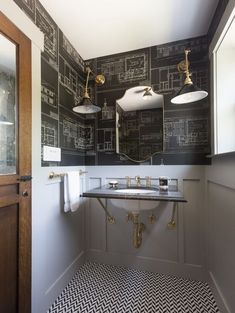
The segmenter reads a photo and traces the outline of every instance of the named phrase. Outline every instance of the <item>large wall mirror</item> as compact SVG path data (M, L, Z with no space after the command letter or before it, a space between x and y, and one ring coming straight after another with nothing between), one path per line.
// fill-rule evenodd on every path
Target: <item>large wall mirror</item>
M163 95L156 94L149 86L137 86L127 90L122 98L116 101L116 152L125 156L129 159L135 162L143 162L147 160L155 154L163 151L163 112L164 100Z

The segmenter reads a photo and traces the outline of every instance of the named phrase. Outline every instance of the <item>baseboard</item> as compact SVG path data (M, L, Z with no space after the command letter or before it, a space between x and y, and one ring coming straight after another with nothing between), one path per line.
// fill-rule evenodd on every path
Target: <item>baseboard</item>
M80 253L73 261L64 271L51 285L46 291L45 294L45 312L60 294L62 291L70 281L79 268L79 267L83 265L85 261L85 255L84 251L81 251Z
M208 275L208 282L210 286L213 293L213 294L218 306L221 313L232 313L232 312L229 308L224 297L220 288L212 272L209 272Z
M160 273L168 275L177 276L196 280L205 281L206 277L204 269L200 266L188 264L182 264L175 262L164 260L156 259L148 257L145 257L114 253L106 252L99 250L92 250L94 249L86 251L86 260L101 263L127 267L136 268L142 270Z

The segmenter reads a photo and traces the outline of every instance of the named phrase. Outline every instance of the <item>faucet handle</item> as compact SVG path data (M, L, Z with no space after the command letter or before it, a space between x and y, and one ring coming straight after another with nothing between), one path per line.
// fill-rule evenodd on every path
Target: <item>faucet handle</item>
M141 186L141 179L139 175L138 175L134 177L136 178L135 179L138 187Z
M151 177L149 176L147 176L145 177L146 181L146 187L151 187Z
M128 176L124 177L126 178L126 183L127 187L130 187L131 185L131 178Z

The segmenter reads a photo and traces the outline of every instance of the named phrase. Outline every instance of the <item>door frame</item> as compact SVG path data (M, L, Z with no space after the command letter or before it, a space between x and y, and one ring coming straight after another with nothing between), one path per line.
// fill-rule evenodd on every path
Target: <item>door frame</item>
M19 196L12 200L12 204L19 203L18 230L18 304L18 313L31 313L31 223L31 181L19 181L19 176L31 175L31 151L32 111L32 101L31 62L31 41L0 11L0 32L20 47L18 50L18 112L18 140L20 143L18 146L18 156L22 156L18 160L18 174L16 175L4 176L0 177L2 183L12 184L19 183ZM28 192L28 197L23 197L22 194L26 188Z

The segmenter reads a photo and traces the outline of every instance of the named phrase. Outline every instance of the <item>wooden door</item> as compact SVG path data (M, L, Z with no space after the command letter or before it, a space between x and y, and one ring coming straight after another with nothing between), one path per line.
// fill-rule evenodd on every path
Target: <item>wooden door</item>
M31 310L31 41L0 12L0 312L5 313L29 313Z

